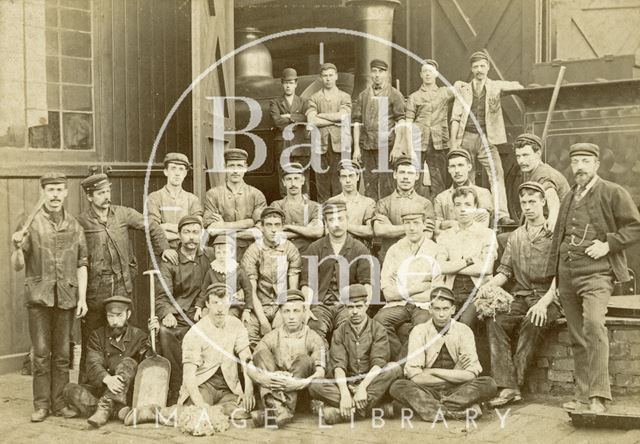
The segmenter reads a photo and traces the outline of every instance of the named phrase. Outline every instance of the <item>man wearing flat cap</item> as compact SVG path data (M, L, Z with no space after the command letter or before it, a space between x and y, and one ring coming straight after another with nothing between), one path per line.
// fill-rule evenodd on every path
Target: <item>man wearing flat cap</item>
M200 201L197 196L183 189L183 183L191 166L188 157L181 153L171 152L166 154L163 162L164 166L164 174L167 179L166 186L148 195L146 203L149 217L162 227L173 249L177 249L180 241L178 230L178 223L183 216L194 216L202 218L203 210Z
M536 182L525 182L519 186L520 205L525 218L524 224L509 234L507 243L495 276L484 285L502 287L509 282L513 284L510 291L514 298L509 312L496 314L495 318L488 318L485 322L491 358L491 374L500 390L498 397L490 401L491 406L498 407L521 399L521 388L525 381L525 373L535 357L535 353L545 330L560 317L560 311L556 296L556 288L551 277L546 276L546 268L552 240L551 233L546 226L544 212L546 200L544 187Z
M214 237L223 234L230 234L236 238L236 260L240 261L245 250L255 239L254 227L259 220L262 210L267 206L264 194L256 188L245 183L244 176L247 171L247 152L241 149L227 149L224 154L225 166L225 183L214 187L207 191L204 200L204 209L203 224L210 236Z
M412 128L411 146L422 168L425 162L428 166L428 174L431 183L425 183L425 176L423 172L416 187L418 192L425 197L432 199L444 190L449 181L447 175L447 152L449 148L449 134L448 117L449 105L455 97L453 88L445 86L438 87L436 83L438 76L438 63L434 60L426 59L420 67L420 76L422 80L422 84L419 89L411 94L407 100L406 109L406 123L413 123ZM462 82L456 82L455 88Z
M248 418L255 405L253 383L248 370L252 360L247 332L239 319L228 314L231 301L231 290L223 283L213 283L206 290L206 305L209 313L196 323L185 335L182 345L183 381L178 404L193 405L200 407L219 405L225 415L237 418L243 417ZM242 367L244 385L241 385L239 377L239 362Z
M285 197L286 191L283 183L282 166L292 162L298 162L306 167L309 163L310 157L309 148L305 147L296 148L283 159L282 154L286 148L304 143L307 138L307 133L305 127L306 118L307 100L295 94L297 86L297 71L292 68L286 68L282 71L281 82L283 95L270 101L270 113L274 126L277 164L281 197ZM285 128L289 128L293 138L285 138L283 133ZM309 169L305 170L306 183L305 190L308 190L309 178Z
M161 355L168 359L171 364L171 374L168 398L168 405L175 404L182 379L182 368L181 347L182 339L192 324L200 319L201 311L195 305L211 263L216 258L212 247L200 246L203 229L201 219L195 215L181 217L178 223L178 234L180 238L178 246L178 265L164 261L159 266L160 275L156 284L156 314L160 324L158 335Z
M318 201L322 203L330 197L339 191L339 182L336 173L338 162L345 156L349 157L351 143L350 120L352 104L350 95L339 89L336 84L338 73L336 66L332 63L323 63L320 69L320 78L322 82L322 89L313 94L309 99L306 115L311 128L312 156L319 157L321 171L315 170L315 177L317 196ZM313 135L319 131L319 138Z
M57 415L65 415L62 391L69 378L70 346L74 317L83 317L87 311L86 295L87 279L87 246L83 229L76 219L64 209L64 203L68 194L67 179L63 173L47 173L40 178L42 207L37 210L30 225L25 227L27 217L22 217L17 230L12 237L11 263L15 271L25 269L25 301L28 312L30 338L33 349L33 401L34 411L30 418L33 423L43 421L51 412Z
M255 369L250 369L251 378L260 386L260 394L265 410L253 412L253 420L255 427L282 427L293 419L297 402L298 392L306 389L316 379L324 377L325 373L327 351L323 339L305 324L308 308L301 290L289 289L286 294L286 299L280 306L281 326L266 334L258 344L253 355Z
M376 201L390 193L393 189L393 181L388 162L400 155L400 150L394 147L396 137L395 126L404 119L405 113L404 96L388 82L390 74L388 65L384 60L375 59L370 62L370 74L371 84L360 93L354 108L353 117L354 124L353 143L353 159L363 166L362 178L363 178L365 194ZM381 120L384 125L380 126Z
M598 177L600 147L591 143L576 143L569 148L572 172L576 183L562 201L554 233L547 271L548 276L557 276L560 303L564 310L572 343L577 391L575 400L564 405L568 409L580 408L589 399L591 412L598 413L606 411L605 402L611 400L608 365L609 359L609 343L605 319L609 298L613 289L614 280L625 282L630 279L625 254L626 248L640 240L640 214L629 193L621 186Z
M271 206L282 211L285 216L282 234L291 240L300 253L304 254L310 243L319 238L325 233L322 221L320 204L310 199L304 192L304 186L306 182L303 165L299 163L292 163L283 166L283 176L282 181L287 192L283 199L272 202Z
M402 214L407 206L419 206L423 208L427 218L434 220L434 212L432 203L426 198L415 191L415 185L419 176L417 165L412 157L402 156L395 160L393 175L396 189L390 194L378 201L373 221L374 236L381 239L381 245L378 255L380 263L384 262L386 252L390 246L405 235L405 228L402 222Z
M351 420L354 414L360 417L370 416L372 410L384 402L391 383L403 375L400 366L390 360L391 351L385 328L375 320L368 317L367 310L369 305L367 289L359 284L349 285L348 292L349 299L346 307L349 314L348 322L344 323L334 331L329 355L328 378L335 378L333 383L313 384L309 389L312 398L319 401L325 423L332 424Z
M294 244L285 237L282 233L285 217L284 213L277 208L269 206L263 210L260 224L262 236L248 248L242 260L242 268L247 274L251 282L252 293L246 297L252 297L253 312L250 321L246 325L252 347L256 345L260 339L274 327L281 324L281 319L275 320L278 313L278 298L285 298L287 289L297 289L302 265L300 254Z
M328 234L311 244L304 255L300 284L302 290L305 294L307 303L311 304L309 326L324 338L349 318L343 302L345 288L352 284L362 284L372 293L372 276L377 276L376 269L377 263L364 244L351 236L348 232L348 220L345 202L334 200L323 204L323 215Z
M455 209L453 201L453 195L456 189L463 186L474 188L478 197L478 210L475 214L475 220L484 226L488 227L493 213L493 198L491 192L487 189L471 183L469 176L473 168L470 154L464 150L456 149L449 151L447 155L448 161L448 171L453 181L453 185L436 196L434 200L434 206L436 222L436 228L438 231L448 229L456 225Z
M88 247L89 259L87 298L88 310L82 324L82 355L80 367L80 383L84 382L86 347L91 331L106 324L103 305L104 300L111 296L117 295L131 298L134 280L137 274L137 263L129 237L129 229L143 231L148 227L154 254L161 257L163 261L178 262L177 252L171 248L162 228L152 219L145 220L144 216L132 208L111 204L111 184L106 174L94 174L84 179L81 184L90 205L78 218L85 232Z
M568 182L564 175L549 165L542 161L543 142L537 135L524 133L518 136L513 144L515 158L523 174L523 180L526 182L530 181L539 183L545 191L545 198L548 212L547 223L548 229L553 233L558 216L561 201L569 191L570 187Z
M477 356L474 334L469 327L451 318L455 311L455 297L450 289L442 287L432 289L430 310L432 315L431 320L415 327L410 333L408 359L404 368L405 379L395 380L390 389L391 396L403 406L412 409L424 422L434 422L438 415L453 419L477 418L482 415L479 404L495 395L497 386L491 377L477 376L483 371Z
M64 399L67 405L68 417L79 416L88 418L88 423L94 427L100 427L106 424L111 417L117 413L119 418L123 419L133 398L133 387L138 364L153 354L147 333L129 324L132 300L124 296L116 295L104 300L104 310L106 314L107 324L93 331L88 339L86 366L87 381L83 385L72 383L66 385L64 389ZM157 321L149 320L148 329L157 328Z
M520 83L513 81L491 80L487 76L490 69L489 56L483 51L478 51L470 57L471 71L474 79L469 83L462 82L459 87L460 98L455 100L451 117L451 147L463 149L470 153L474 166L477 159L485 169L493 194L497 195L498 203L496 210L500 216L499 222L503 224L514 224L508 215L508 206L504 181L504 172L498 150L496 146L507 142L501 103L501 94L503 90L524 88ZM473 174L470 181L474 182Z

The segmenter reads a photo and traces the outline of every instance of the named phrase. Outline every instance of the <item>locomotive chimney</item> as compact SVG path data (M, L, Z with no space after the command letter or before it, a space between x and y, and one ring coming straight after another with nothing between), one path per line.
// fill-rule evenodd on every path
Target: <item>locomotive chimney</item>
M271 55L268 49L262 42L240 52L235 57L235 70L236 84L250 79L257 80L255 79L273 78L272 69L272 60ZM237 48L254 41L261 37L264 33L256 28L244 28L236 31L236 46Z

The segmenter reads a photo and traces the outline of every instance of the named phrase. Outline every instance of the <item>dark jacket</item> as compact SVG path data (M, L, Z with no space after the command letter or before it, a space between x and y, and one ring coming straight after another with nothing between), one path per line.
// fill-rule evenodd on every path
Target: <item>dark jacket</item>
M290 106L284 95L270 101L270 112L275 128L275 140L278 141L284 140L282 134L285 127L295 122L305 122L307 118L305 114L308 102L295 94L291 106ZM290 141L286 141L286 146L301 143L306 137L306 130L304 124L299 124L294 126L294 139ZM292 116L289 119L280 117L285 114L289 114Z
M335 370L340 367L348 377L353 376L365 375L376 365L382 368L390 361L390 347L387 332L384 326L373 319L367 318L367 324L359 335L355 332L350 322L344 322L333 333L330 351L330 374L335 376Z
M628 192L620 185L599 178L589 192L588 212L597 234L598 239L609 244L610 251L607 256L617 280L621 282L627 282L630 278L624 249L640 240L640 214L634 202ZM547 276L553 276L557 275L560 246L563 240L569 210L576 188L575 184L562 201L555 230L547 268Z

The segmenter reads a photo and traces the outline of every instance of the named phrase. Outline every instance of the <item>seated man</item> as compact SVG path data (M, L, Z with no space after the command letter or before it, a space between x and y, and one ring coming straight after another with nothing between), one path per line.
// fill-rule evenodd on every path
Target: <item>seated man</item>
M330 376L335 378L335 383L323 384L312 384L309 389L311 396L322 403L323 416L326 423L331 424L350 420L354 413L362 417L370 415L371 409L378 406L383 400L392 382L401 376L401 368L397 363L390 363L390 348L385 328L375 320L367 316L368 300L368 292L360 283L349 286L349 301L346 307L349 314L348 320L336 329L333 334L329 357Z
M510 280L514 280L514 285L510 292L514 297L510 312L497 314L494 319L489 317L486 321L487 333L491 355L491 373L501 391L498 397L490 401L490 405L496 407L521 399L520 387L524 384L525 373L533 359L537 347L546 328L561 316L555 297L555 284L550 277L546 277L546 268L552 242L551 232L548 231L544 213L545 201L545 190L541 184L534 182L526 182L519 186L520 204L526 223L510 234L497 274L485 285L503 286ZM516 343L514 354L511 337Z
M278 312L278 297L286 297L286 289L297 289L301 267L301 257L293 243L282 236L282 229L285 216L282 211L274 207L268 207L261 213L261 230L264 235L247 249L243 258L241 269L246 272L251 282L252 292L247 298L252 297L253 313L249 322L246 326L252 348L255 348L260 338L277 325L275 319Z
M492 377L478 377L482 370L476 351L474 335L469 327L452 319L455 308L455 298L450 288L438 287L432 291L430 309L432 320L415 327L410 333L408 357L404 370L407 379L395 381L391 386L390 391L391 396L404 406L412 409L423 421L432 422L440 415L454 419L466 418L468 414L467 409L472 406L476 413L467 417L477 417L482 414L478 404L495 396L497 389Z
M250 376L260 385L260 394L266 410L252 413L254 426L271 425L270 419L275 419L275 426L280 427L291 421L296 407L298 392L307 388L315 378L323 378L325 374L325 356L326 352L323 339L305 324L306 313L307 309L304 296L299 290L291 289L287 291L287 300L279 307L283 325L266 334L258 344L254 353L255 368Z
M179 261L177 265L166 262L160 263L160 272L164 283L158 282L156 289L156 312L161 324L158 334L161 355L168 359L171 364L171 373L168 406L176 403L182 379L182 364L181 349L182 339L189 329L201 316L201 310L196 307L196 301L201 291L202 283L214 257L213 249L208 247L199 248L203 228L201 218L194 216L184 216L179 220L177 229L179 238L178 251Z
M235 410L240 407L244 409L246 418L256 404L253 392L253 383L245 366L243 387L240 382L238 372L238 361L243 365L252 363L247 331L238 319L228 314L231 300L231 289L222 283L214 283L206 290L208 314L190 329L184 337L182 349L183 365L183 381L178 404L191 404L196 406L219 405L225 415L232 416ZM241 415L233 415L239 419Z
M442 264L448 268L444 273L444 286L452 289L455 296L455 304L458 310L462 310L470 295L475 292L477 287L492 277L493 263L496 258L497 241L493 230L483 226L474 219L478 205L478 198L474 189L470 187L458 187L453 194L453 199L457 225L447 230L442 231L437 239L437 243L447 251L447 260ZM471 301L460 316L459 320L474 329L476 321L476 312L475 307Z
M341 201L330 201L323 204L323 214L328 234L310 245L303 257L303 264L301 278L301 288L306 297L307 303L311 305L309 327L325 338L346 320L348 315L342 302L340 289L344 289L354 283L364 284L371 295L371 263L374 259L362 242L355 239L347 232L348 222L345 203Z
M69 383L64 387L63 396L67 405L62 416L71 417L79 415L88 417L88 423L94 427L102 427L116 411L121 420L126 413L121 409L131 403L133 392L133 384L139 362L152 354L147 333L127 323L131 315L131 300L122 296L113 296L105 300L105 306L107 325L94 330L89 337L87 347L86 372L88 385ZM152 329L158 327L156 318L155 323L151 320L148 326Z

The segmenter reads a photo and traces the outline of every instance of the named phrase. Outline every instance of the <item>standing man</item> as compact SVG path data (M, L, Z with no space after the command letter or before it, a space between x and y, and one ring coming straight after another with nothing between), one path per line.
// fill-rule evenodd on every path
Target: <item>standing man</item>
M455 99L451 119L451 134L452 148L460 148L469 152L474 164L476 159L482 164L489 179L493 194L497 196L498 204L497 210L500 224L513 224L514 222L509 216L504 180L504 173L498 150L496 146L507 142L501 104L501 94L503 90L524 88L520 83L509 81L494 81L487 77L490 67L488 55L481 50L472 54L470 58L471 70L473 77L472 83L461 83L459 88L462 99ZM473 175L470 180L474 182ZM473 115L474 119L469 116Z
M320 146L312 146L312 155L319 156L321 172L316 171L317 200L322 203L333 195L338 193L339 187L338 177L335 173L342 157L350 158L349 149L351 145L350 132L351 99L348 94L338 89L336 82L338 78L338 72L336 66L332 63L323 63L320 69L320 75L322 83L322 89L310 97L306 114L308 122L318 128L320 132Z
M591 412L600 413L606 410L605 402L611 399L608 365L609 359L609 345L605 317L614 279L624 283L630 279L624 250L640 240L640 214L631 197L625 189L598 176L600 148L593 143L576 143L569 148L571 167L576 183L562 201L555 230L547 272L549 276L557 276L560 302L564 310L572 343L577 393L577 400L563 405L568 409L577 409L588 396Z
M104 312L104 301L111 296L120 296L131 299L134 280L137 274L137 263L129 237L129 229L144 231L146 225L144 216L134 209L111 204L111 184L106 174L94 174L84 179L81 184L90 204L86 211L79 216L78 220L84 229L88 247L89 261L87 297L88 311L82 323L82 354L80 366L80 383L84 383L86 355L86 348L91 332L106 323ZM169 261L174 264L178 264L178 253L171 248L161 227L149 218L148 227L155 255L161 255L163 261Z
M323 236L324 230L321 218L320 204L311 200L303 191L305 182L304 167L298 163L293 163L283 166L283 183L287 193L283 199L272 202L271 206L282 211L285 217L282 233L294 243L300 254L304 254L310 243Z
M306 115L307 101L294 93L297 87L297 71L292 68L286 68L282 71L281 82L283 95L270 101L270 113L275 126L275 137L277 164L281 197L285 197L286 191L283 181L283 173L282 166L293 162L297 162L308 167L310 158L309 148L298 148L289 154L289 158L283 159L282 154L286 148L303 143L306 138L305 125L300 123L306 121ZM291 131L293 138L285 139L283 132L290 124L295 124ZM305 175L306 189L309 183L309 174L307 169Z
M457 149L449 151L448 156L448 171L453 181L453 185L436 196L434 203L437 230L445 230L453 227L456 223L455 211L452 197L456 189L463 186L473 188L478 196L478 210L475 215L475 220L488 228L493 212L493 198L491 193L488 189L472 184L469 179L469 175L473 168L471 161L471 157L468 151Z
M491 407L498 407L521 399L521 387L525 381L525 373L533 359L537 348L546 329L560 317L559 307L556 303L556 289L551 277L546 277L546 267L552 240L551 235L547 228L544 215L545 191L538 182L525 182L519 186L520 205L525 217L525 223L510 234L496 275L484 285L502 287L511 280L514 284L510 291L514 298L509 312L496 314L495 318L489 318L485 321L491 356L491 374L500 390L498 397L490 401Z
M33 349L33 399L34 411L31 416L31 422L41 422L52 412L56 415L67 416L63 400L63 388L69 381L70 344L74 317L83 317L87 311L86 295L87 279L87 246L84 233L78 221L64 209L64 202L68 194L66 175L59 173L47 173L40 178L43 206L36 214L30 226L23 231L25 217L12 237L13 251L10 260L15 271L19 271L26 267L25 278L25 296L28 313L30 338Z
M146 204L149 218L161 226L172 248L177 250L180 239L178 231L178 224L183 216L194 216L202 218L203 212L198 196L184 190L182 185L191 167L187 156L181 153L167 153L164 159L164 174L167 179L167 183L163 188L148 195Z
M449 147L449 134L448 117L449 105L455 97L452 89L446 86L438 87L436 83L439 65L435 60L426 59L423 63L420 70L420 75L422 82L420 89L412 93L407 100L406 119L407 123L414 122L417 130L411 137L413 152L418 154L419 165L427 164L430 178L430 190L424 183L424 173L419 180L417 188L418 192L425 197L432 199L440 193L445 190L447 181L447 154ZM419 134L421 141L416 140ZM413 132L415 126L411 126Z
M566 196L570 189L569 183L562 173L561 173L541 160L543 142L539 137L533 134L520 134L513 143L516 161L523 173L524 182L530 181L539 183L543 186L548 212L548 216L546 223L549 231L553 232L557 221L561 201Z
M393 149L395 138L395 126L404 119L405 111L404 96L389 83L388 64L381 60L375 59L370 62L370 72L371 84L359 94L354 113L354 126L353 139L354 143L353 160L364 165L363 175L365 194L376 201L392 192L393 188L392 175L388 172L382 172L377 170L389 170L389 159L393 160L400 155L399 151ZM380 128L380 122L385 125Z

